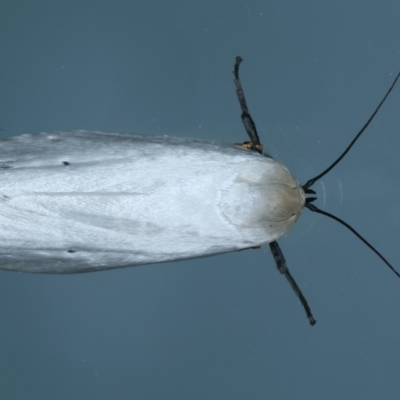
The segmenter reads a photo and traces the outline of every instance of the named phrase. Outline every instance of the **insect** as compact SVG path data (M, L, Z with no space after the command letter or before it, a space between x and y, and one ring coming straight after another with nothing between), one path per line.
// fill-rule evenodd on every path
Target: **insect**
M345 222L313 205L315 192L310 187L337 164L349 150L374 117L399 78L400 73L373 114L342 155L325 171L301 187L283 164L264 154L254 122L248 110L239 75L239 67L242 59L237 56L234 71L234 80L242 113L241 117L251 141L235 145L197 139L162 136L146 136L84 131L47 133L17 136L0 142L0 269L40 273L77 273L200 257L269 245L279 271L286 277L302 304L312 326L316 322L305 298L289 271L277 240L288 232L299 217L303 207L335 219L352 231L365 243L399 276L397 272L380 253Z

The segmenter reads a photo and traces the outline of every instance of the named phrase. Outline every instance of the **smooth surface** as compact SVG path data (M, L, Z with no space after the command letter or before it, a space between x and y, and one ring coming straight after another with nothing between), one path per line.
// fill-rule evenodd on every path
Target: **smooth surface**
M188 138L79 131L19 135L0 142L0 269L15 271L58 274L86 272L195 258L253 248L277 240L288 232L301 213L304 203L304 191L281 163L252 151L229 144Z
M291 270L309 302L318 323L311 327L285 279L277 272L267 248L196 260L71 276L47 276L0 272L0 397L6 399L77 400L142 399L311 399L399 399L400 282L366 247L336 223L305 210L288 236L279 241ZM234 90L232 69L236 55L242 55L241 75L246 96L262 140L269 152L283 162L301 183L317 174L336 158L369 117L400 68L400 5L398 1L307 2L289 1L149 1L11 1L0 1L0 127L4 136L78 129L196 137L233 143L246 139ZM314 187L320 195L316 205L345 219L378 248L395 266L399 268L400 208L399 114L400 90L397 86L360 142L334 171Z

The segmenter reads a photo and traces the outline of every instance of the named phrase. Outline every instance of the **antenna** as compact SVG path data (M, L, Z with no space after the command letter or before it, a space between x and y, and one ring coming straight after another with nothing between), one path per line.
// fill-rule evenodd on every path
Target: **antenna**
M312 211L326 216L337 221L348 229L355 235L381 259L400 279L400 273L389 263L385 257L360 234L350 225L343 220L328 212L321 210L314 205L310 202L306 202L305 207Z
M303 186L304 191L309 188L318 180L326 174L338 164L344 157L349 151L358 139L369 125L376 115L395 85L400 76L400 71L394 80L392 84L379 104L371 116L348 146L340 156L325 170L321 173L315 177L311 179Z

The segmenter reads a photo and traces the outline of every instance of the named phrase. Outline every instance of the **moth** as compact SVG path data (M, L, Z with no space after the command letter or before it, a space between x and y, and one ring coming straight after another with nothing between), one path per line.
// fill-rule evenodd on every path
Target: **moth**
M279 271L285 275L303 305L311 325L316 323L304 296L289 271L277 240L287 234L300 215L304 207L336 219L359 237L398 275L385 258L352 228L343 221L316 207L313 202L316 198L311 186L334 167L346 154L374 117L399 78L399 74L371 117L342 155L325 171L301 186L284 165L264 153L254 122L249 113L239 75L239 67L242 59L237 56L234 69L234 80L242 113L241 117L250 140L236 145L198 139L163 136L148 136L86 131L43 133L35 135L23 135L0 141L0 268L6 270L40 273L77 273L195 258L269 245Z

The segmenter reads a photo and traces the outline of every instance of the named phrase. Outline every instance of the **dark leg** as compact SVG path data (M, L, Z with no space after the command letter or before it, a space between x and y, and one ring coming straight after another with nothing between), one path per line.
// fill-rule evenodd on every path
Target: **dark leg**
M285 275L286 278L290 284L295 293L299 298L302 305L306 313L308 318L311 325L315 325L316 321L313 316L310 308L306 300L296 282L290 273L287 267L285 259L281 250L277 242L275 241L269 244L274 260L278 269L280 273Z
M256 127L254 122L252 118L249 113L247 105L239 76L239 67L242 60L241 56L237 56L234 68L234 80L236 87L236 91L237 95L240 105L242 113L241 117L247 133L250 139L250 142L246 142L241 145L241 147L248 148L262 154L263 148L262 144L260 142Z

